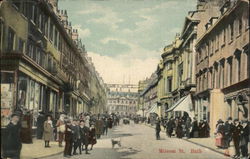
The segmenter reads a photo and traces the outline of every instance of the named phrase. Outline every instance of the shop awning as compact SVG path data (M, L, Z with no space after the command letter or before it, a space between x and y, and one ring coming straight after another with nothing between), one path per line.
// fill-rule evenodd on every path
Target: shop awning
M190 94L186 96L181 98L180 100L175 103L172 107L167 110L166 111L166 112L177 111L184 111L189 114L189 115L192 119L194 116L194 111L192 109L192 103L191 96Z
M155 104L152 106L151 107L147 112L148 113L156 113L157 111L157 104Z

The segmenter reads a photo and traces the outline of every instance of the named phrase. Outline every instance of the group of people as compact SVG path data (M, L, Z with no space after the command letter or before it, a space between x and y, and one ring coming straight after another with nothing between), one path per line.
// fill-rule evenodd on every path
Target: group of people
M65 142L64 153L64 157L69 157L73 155L78 155L77 150L78 150L80 155L84 149L86 154L89 154L88 149L88 145L91 146L90 150L92 150L94 145L96 144L98 139L103 135L107 135L109 127L111 128L119 123L117 119L120 118L115 115L108 115L104 116L88 113L81 113L78 117L73 119L69 117L62 113L59 118L54 125L50 115L47 116L47 120L44 123L42 128L40 127L38 132L40 135L43 130L43 134L42 138L44 139L46 148L50 147L49 144L50 141L53 140L53 136L58 141L59 147L62 147L63 139Z
M59 147L63 147L63 141L65 142L64 151L64 156L69 157L73 155L82 154L83 150L87 154L89 154L89 150L92 150L98 139L103 135L108 135L108 129L110 129L114 126L119 124L120 117L114 114L91 114L91 112L86 113L82 113L78 116L74 118L62 113L57 117L52 117L51 113L46 114L40 111L36 121L36 127L37 125L36 135L37 139L43 139L45 148L51 148L50 141L57 141ZM15 111L12 115L9 123L4 131L4 137L0 137L3 139L1 147L2 151L3 151L2 156L4 158L8 158L19 159L22 146L22 143L27 143L32 144L32 128L33 118L32 113L28 113L22 110L18 111ZM90 146L90 149L87 147Z
M216 146L226 149L230 147L230 142L233 141L235 152L234 158L240 158L241 155L242 157L243 158L247 158L248 154L249 131L249 126L250 128L249 122L246 120L239 121L239 119L236 119L232 120L232 117L229 117L225 122L220 119L217 121L216 128Z
M205 137L209 137L210 128L208 122L205 120L201 120L199 123L195 117L193 120L193 122L190 117L186 117L184 116L180 118L178 117L174 118L172 117L163 119L157 118L156 121L156 138L159 139L159 134L161 130L161 125L163 126L166 131L167 136L171 138L172 135L173 137L174 131L177 138L187 137L188 138L197 138L197 137L201 138Z

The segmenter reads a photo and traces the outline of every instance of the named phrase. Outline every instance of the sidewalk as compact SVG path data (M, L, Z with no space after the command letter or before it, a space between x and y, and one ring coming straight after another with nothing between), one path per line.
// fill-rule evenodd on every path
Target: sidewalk
M230 142L230 146L229 149L222 149L215 146L215 138L213 137L209 137L211 138L194 138L186 139L184 138L182 139L195 144L209 149L216 152L220 153L224 155L229 155L227 156L233 157L235 153L233 143L233 141Z
M231 141L229 149L225 150L227 149L222 149L215 146L215 138L213 137L209 137L211 138L191 138L187 139L183 138L182 139L188 142L190 142L197 145L207 148L215 152L220 153L224 155L229 155L227 156L233 157L235 153L235 151L233 145L233 141ZM144 124L152 128L156 128L150 124ZM165 131L163 127L161 129L162 134L163 133L165 133Z
M42 158L44 157L53 155L62 153L64 149L64 144L63 147L59 147L57 142L54 141L50 142L50 148L45 148L44 145L44 141L42 140L38 140L34 138L33 139L33 143L31 144L22 144L21 157L21 159L33 159Z

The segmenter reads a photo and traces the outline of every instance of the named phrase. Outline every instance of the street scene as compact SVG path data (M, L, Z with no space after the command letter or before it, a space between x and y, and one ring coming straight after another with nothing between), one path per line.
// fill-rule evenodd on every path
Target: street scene
M248 159L250 155L250 72L249 39L249 0L0 0L0 38L1 104L1 159L59 159L63 158L82 159L218 159Z

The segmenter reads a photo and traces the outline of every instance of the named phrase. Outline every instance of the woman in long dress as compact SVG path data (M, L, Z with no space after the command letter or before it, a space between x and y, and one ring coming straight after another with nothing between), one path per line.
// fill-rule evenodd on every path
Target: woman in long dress
M47 119L44 123L44 129L43 138L45 142L45 147L47 147L45 148L50 147L49 144L50 140L54 139L53 138L53 126L51 118L53 118L49 115L48 114Z
M94 126L95 125L91 125L90 127L89 140L89 144L91 144L91 146L90 150L94 149L93 148L93 144L94 146L97 142L96 137L96 130Z

